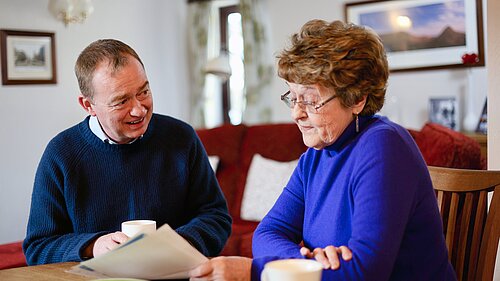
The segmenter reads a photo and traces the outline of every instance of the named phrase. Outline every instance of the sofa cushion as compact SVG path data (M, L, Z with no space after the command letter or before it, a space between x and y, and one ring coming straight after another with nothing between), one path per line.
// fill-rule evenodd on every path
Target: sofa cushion
M208 159L213 170L215 172L217 171L219 160L220 162L220 158L218 156L212 155L207 157L209 158Z
M26 260L22 248L22 240L17 242L9 243L0 245L0 270L5 269L17 267L26 266Z
M218 168L216 172L217 179L226 198L230 214L234 216L235 210L233 202L234 200L236 181L239 169L240 151L243 136L246 130L246 126L242 125L225 125L210 129L200 129L196 131L206 150L208 155L218 156L219 158Z
M307 148L303 143L302 136L296 124L290 123L276 124L256 125L248 127L244 137L241 149L241 165L240 173L237 180L235 194L233 199L234 209L235 213L233 219L238 220L240 217L241 204L246 183L248 171L254 154L259 154L268 159L285 162L291 161L299 158L300 156Z
M427 123L418 134L414 134L415 140L427 164L427 165L463 169L482 169L480 147L478 143L474 140L461 133L452 130L436 123Z
M274 204L283 190L298 163L298 159L288 162L280 162L265 158L258 154L254 154L249 170L244 191L241 208L241 217L243 220L256 221L261 221Z

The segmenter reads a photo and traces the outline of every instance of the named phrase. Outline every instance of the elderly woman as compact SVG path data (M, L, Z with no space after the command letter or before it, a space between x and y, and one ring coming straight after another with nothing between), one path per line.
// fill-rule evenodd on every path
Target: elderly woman
M235 257L221 257L213 259L191 271L192 280L208 278L224 280L258 280L265 263L274 259L309 257L325 263L322 280L457 280L449 262L435 196L425 162L407 130L383 117L375 115L383 106L388 76L388 66L382 43L374 32L366 28L337 21L330 23L319 20L312 20L304 25L299 33L292 36L291 46L279 55L278 73L287 83L290 90L280 97L291 110L293 119L302 133L304 142L309 148L301 157L298 165L275 205L258 226L253 237L253 260ZM298 246L302 240L304 247Z

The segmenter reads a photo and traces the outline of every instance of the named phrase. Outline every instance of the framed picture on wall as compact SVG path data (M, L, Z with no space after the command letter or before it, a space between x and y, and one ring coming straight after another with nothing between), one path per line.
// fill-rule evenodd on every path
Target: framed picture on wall
M455 97L444 97L442 98L431 98L429 102L429 121L431 122L440 124L451 129L459 131L459 120L458 103Z
M476 130L477 133L487 134L487 101L485 101L483 108Z
M35 84L57 84L54 33L48 32L23 31L17 30L0 30L0 42L1 60L2 82L3 85Z
M483 45L482 11L481 0L381 0L349 3L345 4L345 15L346 21L372 28L381 38L385 47L389 63L389 67L392 72L400 71L436 69L458 67L481 66L485 65ZM465 65L461 58L465 54L477 54L477 59L474 63Z

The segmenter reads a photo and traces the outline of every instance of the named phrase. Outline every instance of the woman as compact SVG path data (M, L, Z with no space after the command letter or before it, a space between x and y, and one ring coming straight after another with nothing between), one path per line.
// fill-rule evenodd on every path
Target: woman
M374 114L382 108L388 79L388 66L382 43L374 32L366 28L337 21L330 23L319 20L312 20L304 25L299 33L292 36L291 46L279 55L278 73L287 83L290 90L280 97L292 109L292 117L302 133L304 142L309 148L301 157L298 165L275 205L258 226L253 237L253 261L232 257L219 257L193 270L192 277L230 279L258 280L265 263L273 259L311 257L330 265L333 270L323 270L323 280L457 280L448 258L437 203L426 165L416 145L407 130L383 117ZM341 252L343 260L336 258ZM297 246L302 240L304 247Z

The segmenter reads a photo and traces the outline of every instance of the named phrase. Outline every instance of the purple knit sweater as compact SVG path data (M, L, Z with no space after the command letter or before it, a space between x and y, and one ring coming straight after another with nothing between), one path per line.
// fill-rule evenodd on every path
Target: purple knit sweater
M441 221L434 192L426 165L416 145L407 130L383 117L376 116L361 118L361 132L356 133L352 123L335 143L321 150L309 149L300 159L299 163L290 180L275 205L259 225L253 237L253 251L252 280L259 280L264 265L267 261L283 258L300 258L298 243L302 241L309 248L346 245L354 253L351 261L341 261L340 270L323 270L323 280L456 280L455 274L448 260Z

